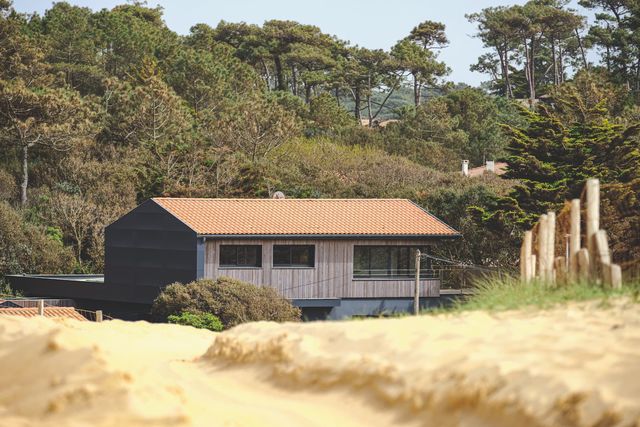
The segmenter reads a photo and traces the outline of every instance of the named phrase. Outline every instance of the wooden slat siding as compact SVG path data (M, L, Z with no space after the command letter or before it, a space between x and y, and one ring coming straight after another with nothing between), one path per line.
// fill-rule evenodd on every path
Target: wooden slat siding
M205 250L205 277L212 278L227 276L259 285L268 285L273 287L286 297L292 299L315 298L380 298L413 297L414 280L353 280L353 253L355 245L424 246L437 244L433 241L395 240L391 241L379 240L251 240L235 239L233 240L207 240ZM272 249L274 244L315 245L315 268L272 268ZM262 245L262 268L219 268L219 246L230 244L248 245L257 244ZM439 279L426 279L421 282L421 297L439 297Z

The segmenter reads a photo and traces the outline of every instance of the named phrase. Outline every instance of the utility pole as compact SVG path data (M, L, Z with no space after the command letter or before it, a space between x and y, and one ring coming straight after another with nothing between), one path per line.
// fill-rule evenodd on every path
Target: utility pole
M414 301L414 315L418 316L419 312L420 282L420 270L421 252L417 248L415 258L415 278Z

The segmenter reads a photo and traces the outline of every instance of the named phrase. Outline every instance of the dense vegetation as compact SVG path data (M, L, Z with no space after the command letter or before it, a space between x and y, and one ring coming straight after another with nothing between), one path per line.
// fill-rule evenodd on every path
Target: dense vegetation
M637 224L627 213L638 207L637 136L640 63L636 40L640 34L640 10L635 1L582 0L580 5L597 12L597 22L588 29L583 18L563 0L531 0L524 5L490 8L468 15L488 50L472 68L491 77L482 89L447 82L448 66L438 59L438 51L448 44L445 25L426 20L387 50L367 50L322 32L319 28L290 21L268 21L260 26L242 23L196 24L182 37L164 24L161 9L134 3L96 11L59 1L42 16L16 13L8 0L0 2L0 274L27 272L102 272L104 226L143 200L155 196L228 197L268 197L279 189L290 197L404 197L412 199L463 232L466 239L442 249L444 255L469 263L508 267L516 261L515 245L523 228L529 226L534 214L560 205L589 176L598 176L616 192L606 212L613 218L628 218L613 230L614 248L620 252L633 252L624 238ZM505 179L492 176L466 180L458 172L462 158L478 166L491 159L506 159L511 167ZM600 63L588 63L586 52L592 48L600 54ZM615 201L625 200L624 210Z
M166 320L170 323L188 326L190 326L201 329L207 329L212 331L219 332L223 330L224 326L218 317L210 313L204 313L184 311L176 315L169 315Z
M214 315L227 328L243 323L254 321L299 321L301 317L301 311L281 296L272 287L258 286L226 277L215 280L203 279L186 284L176 283L167 286L155 300L152 307L151 314L155 319L163 321L171 317L176 323L180 321L195 323L206 322L210 323L215 321L201 316Z

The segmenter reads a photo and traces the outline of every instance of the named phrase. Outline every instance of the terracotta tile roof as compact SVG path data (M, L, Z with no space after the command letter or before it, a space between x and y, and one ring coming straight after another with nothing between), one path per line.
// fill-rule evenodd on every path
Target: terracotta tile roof
M88 320L72 307L45 307L44 312L44 317L51 318L69 318L84 321ZM33 317L38 316L38 308L0 308L0 316L10 316Z
M317 235L414 236L457 236L458 232L407 199L210 199L176 198L153 198L154 201L199 234L205 235Z

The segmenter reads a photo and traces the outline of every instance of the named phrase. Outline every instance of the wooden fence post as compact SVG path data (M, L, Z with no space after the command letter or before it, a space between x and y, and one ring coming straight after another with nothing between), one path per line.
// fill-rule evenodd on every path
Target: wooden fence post
M600 227L600 215L599 208L600 204L599 181L598 179L589 179L586 184L586 245L589 252L590 260L591 278L595 280L597 273L597 256L594 245L594 237Z
M604 284L611 287L611 276L610 272L611 262L611 258L606 231L602 230L598 230L593 237L593 248L595 255L591 260L593 265L591 267L591 271L595 274L594 279L601 279Z
M96 322L102 322L103 320L103 314L102 310L97 310L96 313Z
M590 260L589 253L587 248L583 248L578 251L577 259L578 265L578 280L585 282L589 279L590 271Z
M548 234L547 241L547 268L548 266L547 278L550 282L554 282L555 278L554 274L555 252L555 245L556 223L556 216L555 212L550 211L547 215L547 230Z
M525 278L525 282L530 282L533 277L533 267L532 263L535 263L532 253L533 248L532 247L533 238L532 231L526 231L524 234L523 244L524 248L524 252L525 268L524 272Z
M531 277L532 279L536 278L537 270L536 272L537 264L537 256L534 254L532 254L531 257L531 262L530 266L531 270Z
M520 254L520 278L521 282L525 283L527 280L527 273L526 275L527 267L527 263L526 254L525 243L524 238L521 245Z
M538 246L537 250L538 262L538 274L541 280L544 281L548 280L547 272L548 268L547 254L548 230L548 225L547 214L542 214L539 221L538 232Z
M579 275L578 256L581 246L580 237L581 239L580 208L580 199L574 199L571 201L570 222L569 255L569 280L574 281L578 279Z
M610 279L611 287L614 289L620 289L622 286L622 273L621 266L617 264L612 264L610 270Z

